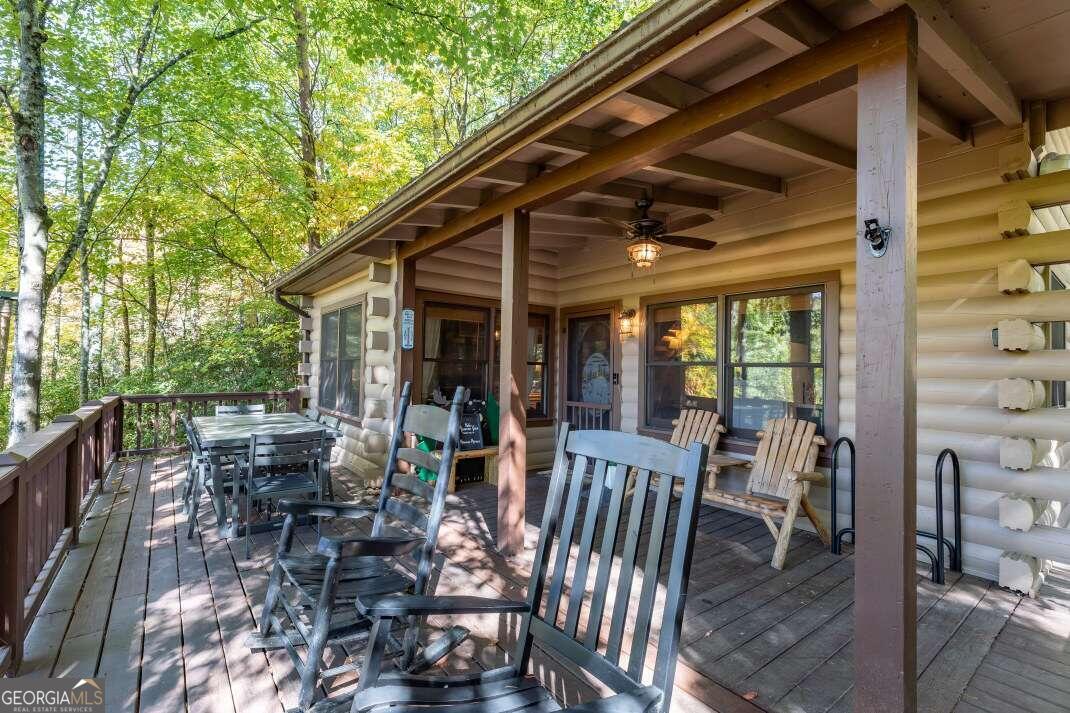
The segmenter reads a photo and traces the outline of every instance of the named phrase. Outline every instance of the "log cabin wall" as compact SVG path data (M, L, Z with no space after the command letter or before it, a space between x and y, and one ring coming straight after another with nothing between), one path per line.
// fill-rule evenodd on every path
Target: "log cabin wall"
M1070 291L1003 294L999 288L999 264L1022 260L1034 265L1070 261L1070 231L1044 235L1044 228L1067 227L1047 218L1014 232L1030 232L1007 239L1001 234L1014 219L1010 204L1039 206L1070 202L1070 172L1029 178L1029 153L1022 130L990 124L974 127L974 143L956 146L925 139L919 145L918 527L932 531L935 518L933 472L937 454L945 447L955 448L963 462L964 563L967 570L993 579L997 576L1001 553L1023 553L1042 569L1046 558L1070 562L1070 534L1058 512L1062 502L1070 502L1070 474L1065 454L1070 436L1070 412L1042 405L1024 411L1001 408L998 397L1003 379L1064 380L1070 377L1070 352L1059 350L1002 351L993 345L992 331L1003 319L1038 323L1070 320ZM653 272L635 272L625 262L622 249L573 254L558 266L557 294L559 307L622 298L624 308L640 308L640 298L775 279L810 284L812 276L839 273L839 377L826 388L838 390L838 435L853 436L855 352L854 179L848 171L824 171L791 181L783 198L745 197L727 206L708 232L694 232L721 242L710 252L667 250ZM638 335L622 344L622 429L631 432L640 427L640 354L644 316L640 310ZM1001 500L1008 506L1015 495L1041 514L1025 531L1001 526ZM1001 445L1006 449L1007 439L1024 439L1038 455L1029 471L1001 467ZM840 527L846 526L850 500L845 471L840 482ZM945 490L946 524L950 533L951 485ZM814 502L827 507L828 490L816 491Z
M385 461L392 425L394 406L393 390L395 354L397 349L395 287L397 272L393 259L373 263L313 296L309 313L312 321L309 391L310 404L314 409L320 407L322 329L323 314L357 304L363 305L363 362L361 371L359 404L355 413L330 412L339 417L343 437L336 446L333 457L337 462L355 472L374 477L380 477L380 467Z

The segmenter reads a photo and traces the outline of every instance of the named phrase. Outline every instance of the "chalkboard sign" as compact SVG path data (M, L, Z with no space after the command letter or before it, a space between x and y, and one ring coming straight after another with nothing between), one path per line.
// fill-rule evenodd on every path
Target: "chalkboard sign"
M473 414L463 414L462 419L459 444L462 451L483 449L484 445L479 413Z

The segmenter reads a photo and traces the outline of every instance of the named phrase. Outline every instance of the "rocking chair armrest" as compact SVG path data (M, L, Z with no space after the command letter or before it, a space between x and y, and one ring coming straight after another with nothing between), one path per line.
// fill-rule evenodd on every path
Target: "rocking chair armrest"
M650 713L658 710L662 700L662 692L657 688L650 686L643 686L632 690L619 693L610 697L596 700L562 709L559 713Z
M424 537L391 537L381 536L352 535L342 537L320 536L317 548L318 554L330 557L340 558L369 556L380 557L396 557L404 555L414 550L426 541Z
M375 510L366 506L355 503L313 500L281 499L278 504L277 508L280 513L299 516L339 517L354 520L375 515Z
M405 616L450 615L457 614L494 614L525 613L529 611L527 602L465 595L439 596L396 595L367 596L358 598L356 605L359 612L370 618L393 618Z
M819 484L825 483L826 478L823 474L815 472L791 472L787 474L790 481L797 482L809 482Z

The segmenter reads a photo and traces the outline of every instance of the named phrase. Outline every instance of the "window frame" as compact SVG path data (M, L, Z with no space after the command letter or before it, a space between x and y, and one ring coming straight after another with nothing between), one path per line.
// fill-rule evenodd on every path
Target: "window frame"
M414 402L425 403L428 395L422 393L424 356L424 328L426 307L438 305L487 310L489 314L488 331L485 342L487 359L483 377L489 393L494 384L494 376L490 370L498 367L500 363L495 348L494 332L498 326L497 314L500 309L500 301L486 298L439 291L417 290L413 357ZM555 334L556 322L556 309L550 306L529 304L529 317L537 315L547 318L546 351L546 390L544 397L546 404L546 416L528 417L526 422L531 426L553 425L556 417L555 371L557 361Z
M353 422L360 423L364 401L364 369L366 361L367 341L367 320L366 297L362 295L355 299L325 306L319 310L319 330L317 347L318 365L316 396L316 404L319 411ZM341 381L336 378L334 407L328 408L323 405L324 381L324 366L325 360L324 349L326 333L324 327L325 320L332 315L338 315L335 338L340 349L334 359L337 374L342 361L341 332L344 311L359 309L361 329L361 338L359 354L355 360L354 371L356 378L355 400L353 413L348 413L338 408Z
M838 436L839 420L839 337L840 275L838 271L734 284L691 288L684 291L647 295L640 298L638 339L639 343L638 433L667 440L671 434L672 428L652 426L647 422L647 378L648 374L647 345L650 308L680 303L718 302L718 387L717 410L724 425L728 428L729 399L725 397L730 381L727 373L732 356L724 351L729 343L730 329L727 311L728 297L740 298L779 293L796 289L820 288L823 292L823 324L822 349L824 376L824 436L828 443L834 443ZM757 439L753 434L735 432L730 428L720 439L720 448L734 453L751 454L756 453Z
M650 385L652 370L658 367L678 367L682 369L691 366L713 366L717 374L717 411L721 410L722 371L720 366L722 361L722 311L719 295L711 298L701 297L689 299L647 304L644 309L643 321L647 328L643 329L641 350L644 356L642 367L644 376L641 413L643 426L651 429L672 431L673 427L671 423L654 423L649 410L652 406L648 389ZM652 360L650 356L653 350L654 330L650 328L653 324L652 315L657 309L688 306L693 304L713 304L716 312L716 359L712 361L681 362L660 360Z
M825 351L825 308L827 301L824 285L812 284L797 287L740 293L725 294L720 298L724 301L723 311L726 322L720 331L726 345L730 345L732 335L731 312L731 304L736 301L806 294L820 291L822 305L821 362L738 362L733 359L730 346L727 346L723 372L724 376L723 387L727 395L722 414L722 421L735 437L757 441L757 429L733 428L731 424L734 405L734 399L731 395L734 390L734 371L736 367L767 368L820 368L822 372L822 402L823 416L819 431L825 438L827 405L827 397L829 389L826 367L827 357Z
M526 366L543 366L543 397L542 401L545 413L540 414L527 410L527 421L544 421L553 418L550 409L552 402L550 391L552 360L550 349L552 337L552 329L553 317L552 312L542 311L532 311L529 306L528 321L528 329L533 319L542 320L544 329L544 361L526 361ZM498 342L500 338L499 321L501 312L500 308L495 308L492 315L492 342ZM495 344L491 344L492 359L491 370L500 370L500 348ZM501 378L492 371L489 376L489 381L492 386Z

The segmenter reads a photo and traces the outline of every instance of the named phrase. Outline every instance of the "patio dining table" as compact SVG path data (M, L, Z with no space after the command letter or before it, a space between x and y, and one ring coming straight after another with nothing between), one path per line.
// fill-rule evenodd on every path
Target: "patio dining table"
M227 536L238 536L240 529L236 504L232 503L232 524L227 528L227 505L223 479L224 462L228 457L247 451L252 434L273 435L293 434L320 428L326 429L328 440L332 443L342 436L339 431L327 427L300 414L288 413L244 414L213 416L197 416L193 418L193 425L199 439L201 448L209 463L213 487L213 503L219 528L226 529Z

